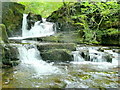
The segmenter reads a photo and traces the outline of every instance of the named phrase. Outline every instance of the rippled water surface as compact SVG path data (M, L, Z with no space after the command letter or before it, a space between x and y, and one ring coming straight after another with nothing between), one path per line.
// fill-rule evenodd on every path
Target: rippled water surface
M26 65L27 66L20 64L20 65L13 68L7 69L3 69L3 73L2 74L3 78L2 78L3 80L2 85L3 83L3 88L118 88L119 83L120 84L118 76L118 67L113 65L109 63L106 63L107 65L108 64L106 69L105 63L102 63L100 64L88 62L84 62L77 63L73 62L71 63L65 63L57 64L53 65L56 66L61 72L50 74L43 75L37 74L36 74L34 69Z

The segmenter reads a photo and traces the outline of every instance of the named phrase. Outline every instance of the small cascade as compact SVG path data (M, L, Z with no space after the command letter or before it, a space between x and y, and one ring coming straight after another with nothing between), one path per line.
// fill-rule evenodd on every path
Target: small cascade
M76 62L81 61L85 61L83 57L81 56L79 51L76 51L72 52L72 53L74 57L74 61Z
M77 62L75 61L80 62L86 61L95 62L108 62L114 64L116 64L117 66L118 62L118 58L119 54L112 51L113 50L108 50L100 51L98 50L102 47L91 47L93 46L89 47L90 46L86 47L78 47L77 46L76 51L73 51L74 61Z

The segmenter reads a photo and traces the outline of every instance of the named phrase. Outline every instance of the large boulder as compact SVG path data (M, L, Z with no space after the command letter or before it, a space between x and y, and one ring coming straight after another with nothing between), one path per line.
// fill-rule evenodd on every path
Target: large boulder
M63 62L72 61L73 60L72 51L76 50L75 44L73 43L39 43L38 45L37 43L37 47L40 52L42 59L46 61L55 62Z
M42 20L42 16L41 15L37 15L32 13L29 13L27 17L27 25L28 23L27 29L30 30L33 25L34 27L34 25L36 21L40 21L40 23L44 22Z
M47 61L47 60L51 62L53 61L56 62L63 62L72 61L73 59L72 55L71 55L69 50L63 49L52 49L41 53L42 59Z
M22 35L20 34L21 32L22 22L24 10L25 10L25 6L14 2L2 2L2 22L6 27L7 32L8 36Z

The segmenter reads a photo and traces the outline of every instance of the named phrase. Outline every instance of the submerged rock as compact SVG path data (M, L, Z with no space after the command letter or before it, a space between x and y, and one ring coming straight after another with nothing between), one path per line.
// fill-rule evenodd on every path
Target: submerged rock
M73 60L72 55L71 55L69 50L63 49L51 49L53 50L49 50L45 52L42 52L41 55L43 60L47 60L57 62L61 62L72 61Z
M40 21L40 23L44 22L42 20L42 16L41 15L37 15L32 13L29 13L27 17L27 25L28 23L27 29L30 30L33 25L34 27L34 25L36 21Z
M90 61L90 59L89 50L82 50L81 49L80 54L85 60L86 61Z

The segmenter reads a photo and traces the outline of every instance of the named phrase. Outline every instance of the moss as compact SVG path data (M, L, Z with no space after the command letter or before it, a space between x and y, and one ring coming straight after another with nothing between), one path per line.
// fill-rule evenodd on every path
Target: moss
M78 44L83 43L83 39L79 34L79 32L72 31L70 32L63 32L59 33L54 36L53 36L42 38L43 41L54 42L56 42L61 43L59 42L66 43L77 43Z

